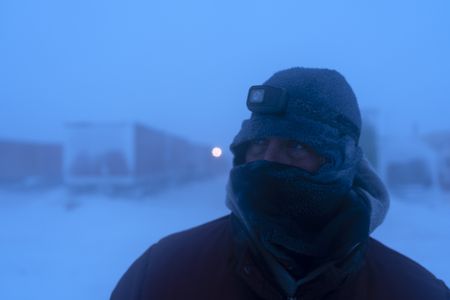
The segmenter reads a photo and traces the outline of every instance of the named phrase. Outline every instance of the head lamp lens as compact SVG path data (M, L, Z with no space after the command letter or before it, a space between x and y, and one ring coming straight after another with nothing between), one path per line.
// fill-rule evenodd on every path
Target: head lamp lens
M257 113L274 114L278 114L286 112L287 100L287 94L285 89L268 86L260 85L262 86L252 86L249 91L247 99L247 106L250 111Z
M264 101L264 93L265 95L264 89L252 89L254 90L250 90L249 99L247 100L251 103L255 103L253 104L259 103L263 103Z

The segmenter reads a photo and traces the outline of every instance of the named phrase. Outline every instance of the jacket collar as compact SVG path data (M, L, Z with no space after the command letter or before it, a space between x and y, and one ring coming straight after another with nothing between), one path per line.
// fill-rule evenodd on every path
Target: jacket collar
M292 275L280 264L272 257L268 253L264 254L261 250L254 246L245 238L245 234L239 226L232 220L233 216L231 216L234 240L234 253L236 260L235 270L242 280L257 294L263 299L269 300L296 299L319 299L323 296L339 288L346 280L349 277L361 268L365 254L367 242L361 244L342 260L329 263L314 270L298 280L294 279Z

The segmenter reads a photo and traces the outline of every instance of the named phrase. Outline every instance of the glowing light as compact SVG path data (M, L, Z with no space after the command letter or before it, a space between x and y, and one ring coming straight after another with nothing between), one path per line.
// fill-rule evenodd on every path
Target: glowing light
M222 149L218 147L214 147L211 152L213 156L217 158L221 156L222 154Z

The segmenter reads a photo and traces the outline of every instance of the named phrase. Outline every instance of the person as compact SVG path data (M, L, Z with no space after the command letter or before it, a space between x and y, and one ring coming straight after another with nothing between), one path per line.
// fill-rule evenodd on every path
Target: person
M373 239L369 236L383 221L389 206L389 196L383 184L364 156L359 144L361 118L357 100L350 86L342 75L335 70L308 68L292 68L275 73L262 85L251 87L246 101L252 117L245 121L230 147L234 157L227 187L226 204L232 213L209 223L161 239L136 260L120 280L111 295L111 300L220 299L268 299L367 299L450 300L450 293L447 286L419 264Z

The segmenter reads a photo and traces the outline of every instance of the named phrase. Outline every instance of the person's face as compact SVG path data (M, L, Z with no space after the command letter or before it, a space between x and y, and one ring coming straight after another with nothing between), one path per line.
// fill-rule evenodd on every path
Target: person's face
M314 150L309 147L294 140L284 139L276 137L269 137L267 138L251 141L247 149L245 157L245 162L250 162L258 160L263 160L280 163L297 167L310 172L317 172L321 166L325 162L325 158L316 153Z

